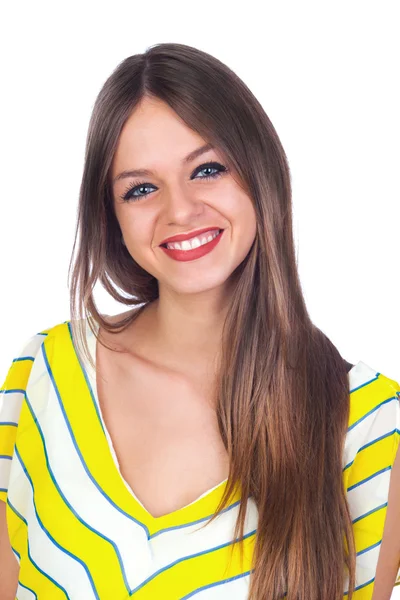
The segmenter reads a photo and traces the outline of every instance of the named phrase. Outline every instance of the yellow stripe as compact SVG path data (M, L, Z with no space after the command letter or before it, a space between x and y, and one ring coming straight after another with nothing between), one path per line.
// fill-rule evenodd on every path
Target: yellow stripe
M4 502L8 501L7 500L7 492L1 491L0 492L0 500Z
M20 565L19 582L34 591L37 595L38 600L45 600L49 598L53 600L65 600L67 596L64 592L38 570L31 561L28 554L28 546L27 527L24 521L21 520L7 504L7 520L9 527L14 532L13 541L13 548L20 554L21 558Z
M0 425L0 455L5 455L12 456L14 448L15 441L17 433L17 427L10 425Z
M371 476L381 470L393 465L394 458L393 451L394 445L398 446L399 434L395 432L363 449L357 454L351 466L347 486L350 487Z
M353 600L371 600L373 591L374 581L354 592L353 597L352 595ZM347 594L343 599L347 600L348 596Z
M388 378L380 374L377 379L372 381L360 388L355 390L350 393L350 404L349 427L367 415L371 411L379 406L383 402L391 397L395 396L395 391L392 387L388 385Z
M42 441L26 402L21 409L20 421L25 430L29 430L29 435L22 435L17 442L17 447L25 467L31 478L35 489L35 500L37 512L45 528L63 548L82 560L86 564L101 598L112 598L125 597L127 593L117 555L111 544L86 527L76 518L62 499L53 482L48 471ZM11 540L17 534L17 530L12 529L10 533Z
M382 540L385 519L387 510L387 506L385 506L360 519L353 524L353 527L355 535L355 543L357 552L364 550L378 543Z
M11 363L4 382L0 391L4 390L21 389L25 390L28 380L33 364L33 359L25 359L23 360L17 360Z
M231 558L232 549L230 545L180 562L155 576L134 594L135 600L153 600L158 597L167 600L176 600L204 586L211 586L216 583L226 580L250 571L252 562L255 540L255 533L242 541L243 549L243 565L240 560L239 543L235 543Z

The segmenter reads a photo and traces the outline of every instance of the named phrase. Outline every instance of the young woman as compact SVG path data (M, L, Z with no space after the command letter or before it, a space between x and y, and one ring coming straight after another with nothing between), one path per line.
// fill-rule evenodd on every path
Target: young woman
M165 42L124 60L109 77L97 98L89 128L77 228L79 243L72 274L70 319L29 337L10 367L0 398L0 462L2 599L139 600L224 600L290 600L389 599L396 580L400 584L400 473L396 459L400 427L399 384L362 362L350 365L308 315L298 273L293 235L290 174L286 156L272 123L246 85L216 58L189 46ZM117 301L130 306L130 311L111 317L98 313L92 292L98 280Z

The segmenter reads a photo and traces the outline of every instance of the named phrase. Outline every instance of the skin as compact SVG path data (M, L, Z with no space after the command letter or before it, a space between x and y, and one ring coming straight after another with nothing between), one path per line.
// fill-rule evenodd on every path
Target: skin
M18 583L19 565L10 547L6 517L6 503L0 500L0 600L14 600Z
M159 298L147 309L152 313L147 322L147 333L143 348L144 353L167 367L196 377L216 356L230 295L231 275L248 253L256 236L256 214L251 200L230 171L214 179L203 178L216 170L198 172L193 179L192 174L199 165L213 160L228 167L223 152L213 148L182 167L182 159L207 141L189 128L168 105L157 99L144 98L124 125L112 165L112 178L125 170L144 168L152 170L154 175L117 181L113 188L115 211L127 249L136 262L159 281ZM167 237L211 225L225 229L222 239L212 252L195 261L181 262L171 259L158 245ZM126 189L145 181L147 189L136 192L138 201L125 202L121 199Z

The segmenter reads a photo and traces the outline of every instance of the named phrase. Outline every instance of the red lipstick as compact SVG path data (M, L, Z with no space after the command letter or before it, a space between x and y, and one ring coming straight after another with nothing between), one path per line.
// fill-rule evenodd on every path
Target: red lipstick
M211 252L217 245L221 239L223 235L224 230L219 230L219 234L210 241L195 248L187 250L171 249L163 245L159 247L171 258L178 261L183 261L183 262L196 260ZM193 237L192 233L189 237Z
M192 231L184 234L180 234L164 239L160 244L160 246L170 242L178 242L190 239L206 232L210 231L221 230L221 227L213 226L208 227Z

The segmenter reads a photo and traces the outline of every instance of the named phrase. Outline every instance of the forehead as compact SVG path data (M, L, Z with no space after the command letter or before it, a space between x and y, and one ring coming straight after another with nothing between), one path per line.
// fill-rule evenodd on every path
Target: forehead
M165 103L157 99L144 98L134 110L125 123L121 131L113 161L112 172L113 178L121 169L132 168L147 168L153 170L180 160L190 152L206 142L198 133L189 128L175 112Z

